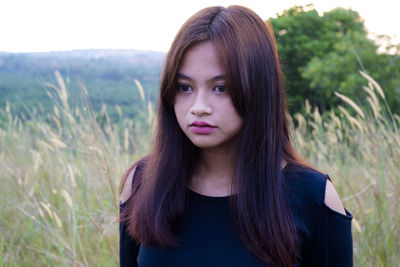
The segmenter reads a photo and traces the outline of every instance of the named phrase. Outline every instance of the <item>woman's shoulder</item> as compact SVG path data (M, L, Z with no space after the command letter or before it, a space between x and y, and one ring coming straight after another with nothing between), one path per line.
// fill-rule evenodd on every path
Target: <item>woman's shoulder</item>
M326 183L329 178L328 175L314 169L308 167L298 166L287 166L283 171L285 181L288 186L290 193L294 194L299 197L316 200L318 202L324 199L324 195L325 191Z
M125 173L122 180L121 188L120 192L121 198L120 204L122 205L128 201L132 194L132 187L135 181L142 171L146 160L146 158L142 158L142 159L137 161L133 164L128 169Z
M303 168L291 169L284 170L284 176L288 186L289 202L291 206L295 223L301 246L304 250L303 259L304 265L311 266L325 266L326 262L330 266L352 266L352 246L351 223L353 218L350 212L344 209L340 199L328 175L319 171L308 168Z
M294 168L285 168L284 173L285 180L289 186L289 193L291 197L296 199L298 203L312 208L317 207L326 209L330 209L333 211L344 215L345 211L339 196L328 175L317 170L306 167L298 167Z
M121 202L122 204L126 202L130 197L131 195L132 186L133 182L133 178L136 170L136 166L135 166L131 169L130 169L128 173L124 183L122 187L121 194Z

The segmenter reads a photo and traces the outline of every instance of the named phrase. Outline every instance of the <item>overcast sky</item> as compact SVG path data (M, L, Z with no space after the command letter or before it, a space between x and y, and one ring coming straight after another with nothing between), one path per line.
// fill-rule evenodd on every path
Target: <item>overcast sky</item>
M165 0L161 1L147 0L115 0L111 1L95 0L0 0L0 51L17 52L31 52L99 48L128 49L167 51L174 36L185 20L201 8L213 5L224 5L239 4L251 8L265 20L292 6L308 4L312 1L266 0L244 0L234 1L224 0L216 1L212 0L192 1ZM337 6L357 10L364 19L368 30L378 34L388 34L395 38L396 42L400 42L400 21L399 16L400 4L393 0L368 1L364 0L354 0L350 1L338 0L334 1L322 0L315 0L314 5L319 12L328 11Z

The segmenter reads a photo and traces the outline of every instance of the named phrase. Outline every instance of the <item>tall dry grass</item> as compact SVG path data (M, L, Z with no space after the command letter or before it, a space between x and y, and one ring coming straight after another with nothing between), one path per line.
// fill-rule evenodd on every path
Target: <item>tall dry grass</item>
M57 84L46 84L48 92L54 103L54 110L52 114L38 115L40 110L33 110L30 114L31 120L24 120L15 115L9 105L0 111L0 232L0 266L115 266L118 262L118 245L117 220L119 196L117 190L121 175L131 163L145 154L150 141L153 112L151 104L147 103L143 96L143 119L135 121L125 119L117 124L111 123L104 106L99 115L93 113L85 87L80 85L85 108L72 110L68 104L68 93L63 78L56 72ZM98 123L98 119L104 122L101 129ZM116 107L120 114L122 119L122 110Z
M330 175L342 199L344 206L351 211L354 217L353 224L355 266L397 266L400 261L400 164L400 136L399 132L400 118L397 114L392 114L388 106L382 88L369 76L362 72L360 73L368 80L368 85L362 88L368 95L362 106L357 104L349 97L336 93L337 97L343 99L343 106L338 106L339 116L332 112L322 118L317 109L313 110L306 101L306 115L297 114L293 116L297 126L292 133L298 151L313 164Z
M97 116L91 109L86 88L81 85L84 108L72 110L68 104L68 90L61 75L56 71L57 84L47 84L49 96L53 99L54 111L50 114L41 114L40 107L32 111L28 121L15 115L9 105L0 111L0 232L0 266L118 266L118 197L117 188L121 175L131 163L145 154L150 143L154 114L152 104L146 101L144 91L139 82L135 82L141 95L143 112L137 120L122 119L122 110L118 108L121 118L120 122L112 123L108 117L106 107ZM294 114L296 126L292 132L298 151L320 169L330 175L347 209L353 213L354 253L356 266L394 266L400 261L399 204L400 136L399 131L400 117L391 113L386 103L384 94L377 83L363 73L369 84L364 89L368 95L363 109L346 96L338 94L345 104L339 107L340 115L321 116L317 109L313 109L308 105L306 115ZM104 122L101 128L98 123L99 119Z

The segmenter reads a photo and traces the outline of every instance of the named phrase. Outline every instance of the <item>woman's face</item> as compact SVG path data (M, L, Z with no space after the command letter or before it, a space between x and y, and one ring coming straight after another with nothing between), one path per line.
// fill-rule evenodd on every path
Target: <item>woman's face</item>
M204 42L194 46L187 51L184 57L177 76L177 92L174 103L174 108L177 120L182 130L191 141L195 145L200 148L223 148L231 145L235 136L239 131L242 125L242 119L237 112L232 103L229 91L225 84L225 74L218 61L214 46L211 42Z

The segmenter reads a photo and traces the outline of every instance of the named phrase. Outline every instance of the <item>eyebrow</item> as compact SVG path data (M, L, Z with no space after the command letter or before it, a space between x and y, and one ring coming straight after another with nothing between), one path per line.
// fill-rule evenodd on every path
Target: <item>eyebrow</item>
M207 83L210 83L215 82L220 80L224 80L226 76L224 75L218 75L208 80ZM192 78L181 73L178 73L177 75L177 79L180 79L187 80L191 82L195 81Z

